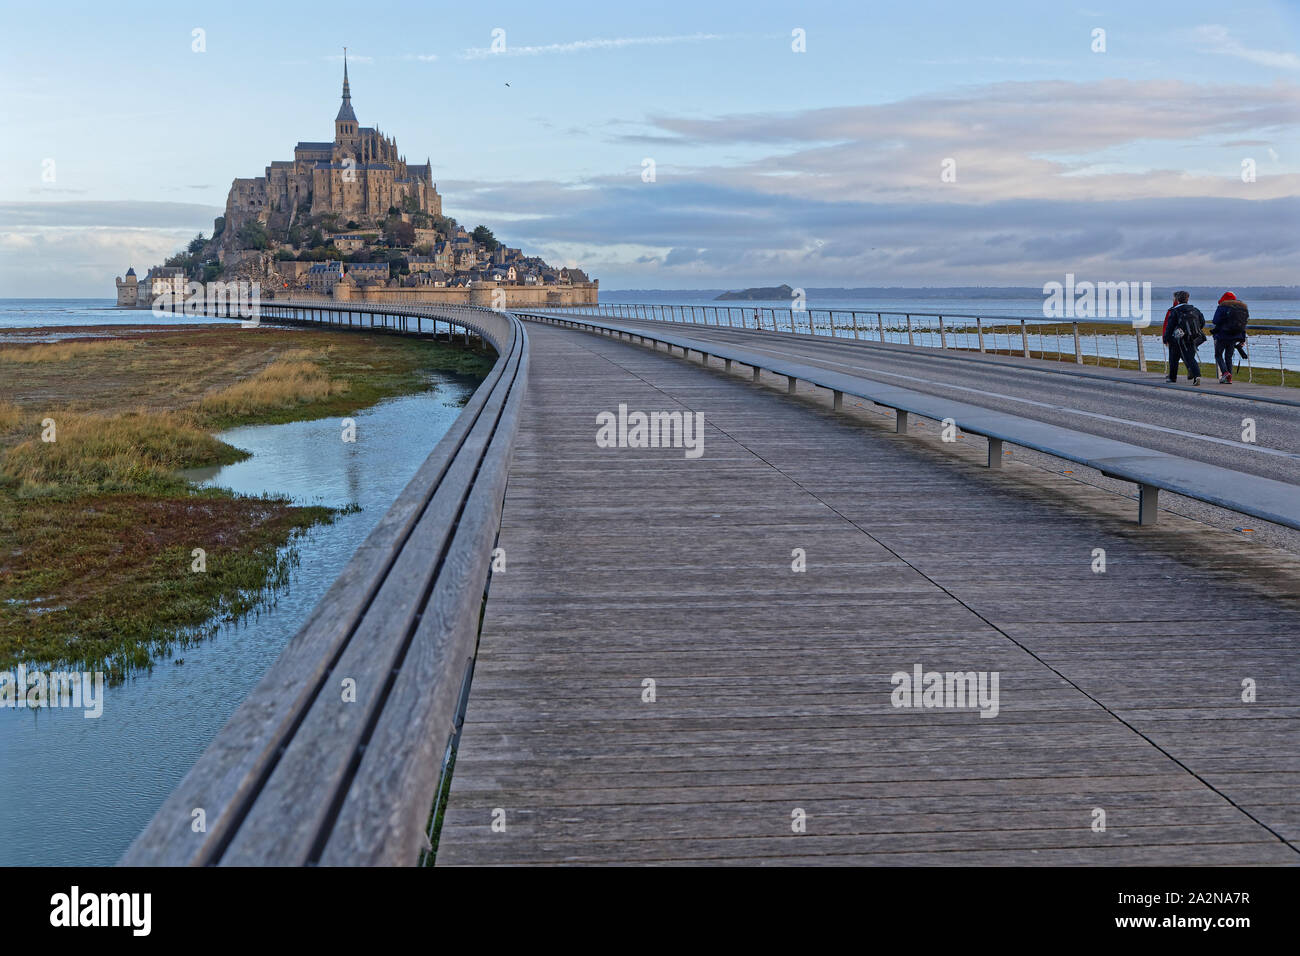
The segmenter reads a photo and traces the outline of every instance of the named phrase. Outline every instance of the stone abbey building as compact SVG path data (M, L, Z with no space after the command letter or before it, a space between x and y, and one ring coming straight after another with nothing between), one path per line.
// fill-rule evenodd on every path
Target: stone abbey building
M442 202L432 178L430 164L408 164L393 139L375 128L360 126L352 106L345 55L341 105L334 122L334 140L329 142L298 142L292 161L273 161L260 178L235 178L226 202L226 233L232 237L241 224L255 217L270 228L288 228L296 219L331 213L361 223L382 221L392 207L406 213L442 214Z
M599 284L573 265L560 269L487 236L479 238L443 215L442 199L433 181L430 164L408 164L393 139L376 128L360 126L352 105L345 49L341 103L334 121L333 141L297 143L292 161L273 161L260 177L235 179L211 240L201 237L140 280L132 269L116 282L119 308L148 308L164 291L184 299L187 286L220 279L257 282L266 298L299 294L327 295L339 300L468 304L494 308L596 304Z

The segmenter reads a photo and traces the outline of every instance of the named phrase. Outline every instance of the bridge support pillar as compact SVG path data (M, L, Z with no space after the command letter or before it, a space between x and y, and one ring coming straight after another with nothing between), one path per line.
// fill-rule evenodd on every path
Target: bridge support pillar
M752 381L758 382L760 378L761 369L756 366L752 366Z
M1149 526L1157 524L1158 516L1158 508L1159 488L1151 485L1141 484L1139 488L1139 524L1143 526Z
M787 394L792 395L796 394L796 387L797 379L792 376L787 376Z
M843 392L838 390L833 390L833 410L841 410L843 406Z
M988 438L988 455L987 466L992 469L998 469L1002 468L1003 462L1003 443L1001 439Z
M896 409L896 434L908 434L908 412L901 409Z
M732 367L732 359L724 359L724 369L726 372L730 372Z

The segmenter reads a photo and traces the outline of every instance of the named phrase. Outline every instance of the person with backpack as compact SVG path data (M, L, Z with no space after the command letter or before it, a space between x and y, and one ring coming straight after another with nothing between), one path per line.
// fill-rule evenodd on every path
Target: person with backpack
M1215 358L1219 373L1219 383L1224 384L1232 384L1233 351L1235 349L1245 357L1244 343L1247 337L1246 332L1249 316L1247 304L1237 298L1233 292L1227 290L1218 301L1218 306L1213 318L1213 335L1215 342Z
M1206 339L1203 331L1204 317L1200 310L1189 304L1189 292L1179 291L1173 294L1173 306L1167 311L1161 340L1168 346L1168 368L1166 380L1171 383L1176 382L1180 359L1187 365L1188 379L1194 386L1200 386L1200 368L1196 350Z

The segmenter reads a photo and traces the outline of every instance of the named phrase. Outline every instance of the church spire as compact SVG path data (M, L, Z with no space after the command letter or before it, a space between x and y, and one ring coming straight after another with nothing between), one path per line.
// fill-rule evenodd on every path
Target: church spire
M335 120L336 125L342 122L356 124L357 120L350 101L350 90L347 70L346 47L344 47L344 75L342 93L342 103ZM356 128L354 124L348 131L349 135L355 135ZM342 132L336 129L336 133Z

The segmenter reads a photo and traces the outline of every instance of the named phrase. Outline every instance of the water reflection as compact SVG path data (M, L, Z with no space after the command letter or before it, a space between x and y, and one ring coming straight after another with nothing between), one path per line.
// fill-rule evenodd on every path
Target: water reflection
M439 376L432 392L392 400L356 414L356 443L343 443L340 419L238 428L221 434L223 440L254 453L251 459L193 476L194 480L247 494L280 493L301 504L360 505L361 511L340 516L334 524L312 529L298 544L301 562L286 593L241 624L222 626L214 638L176 652L176 661L164 661L121 686L106 688L103 717L85 720L80 711L0 709L0 865L88 865L114 863L277 655L460 412L460 405L473 389L472 382Z

